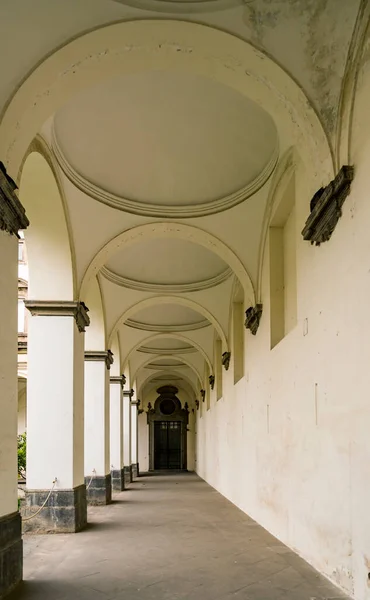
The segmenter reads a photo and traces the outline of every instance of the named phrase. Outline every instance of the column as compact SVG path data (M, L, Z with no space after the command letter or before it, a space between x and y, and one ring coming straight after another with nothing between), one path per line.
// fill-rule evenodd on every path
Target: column
M105 505L111 503L112 495L111 479L109 455L109 432L110 428L109 405L109 373L110 367L113 362L113 356L110 350L105 351L86 351L85 355L84 434L84 455L85 481L88 505Z
M0 597L4 596L14 589L22 579L22 555L21 518L18 511L17 488L17 341L18 247L17 234L19 229L26 229L28 222L24 210L15 193L15 184L7 176L2 163L0 163L0 311L1 316L0 337L0 498Z
M37 301L29 300L25 303L31 314L29 321L28 344L27 470L26 506L28 514L35 513L48 499L44 508L33 518L24 522L25 530L41 533L78 532L87 525L87 513L86 490L84 482L84 331L89 322L86 306L82 302L66 301Z
M124 480L124 461L123 432L123 424L124 420L123 413L123 394L124 376L112 376L110 379L110 456L112 484L112 490L119 493L125 489Z
M124 443L124 469L125 483L126 485L132 482L131 454L131 399L133 392L132 390L124 390L123 395L123 421Z
M139 401L131 401L131 453L132 477L136 479L139 475L138 456L138 413Z

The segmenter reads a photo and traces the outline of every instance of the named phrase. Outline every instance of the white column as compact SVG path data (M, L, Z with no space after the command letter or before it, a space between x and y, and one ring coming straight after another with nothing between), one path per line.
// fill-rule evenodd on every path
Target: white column
M109 372L110 366L113 362L113 354L109 351L85 351L85 386L84 411L85 433L84 450L85 456L84 463L85 481L87 488L87 502L94 505L107 504L111 503L111 481L109 451L110 424L109 409Z
M132 466L133 478L138 476L138 401L131 401L131 462Z
M128 482L132 481L131 458L131 400L132 394L131 390L124 390L123 395L123 421L124 443L124 462L125 480Z
M1 317L0 332L0 552L2 567L0 581L0 597L10 592L22 580L22 555L21 522L17 504L17 412L18 408L17 379L17 341L18 279L18 230L26 228L28 223L24 210L15 193L15 184L6 174L4 166L0 164L0 313Z
M112 490L119 492L124 490L124 467L123 428L123 376L114 376L110 378L110 464L112 479Z
M68 531L78 531L86 525L86 492L84 481L84 332L89 322L85 305L77 302L37 301L27 300L26 305L30 312L28 339L27 442L27 502L29 506L37 507L43 503L47 492L54 485L53 498L49 505L54 504L53 510L43 509L37 518L27 521L27 528L43 532Z

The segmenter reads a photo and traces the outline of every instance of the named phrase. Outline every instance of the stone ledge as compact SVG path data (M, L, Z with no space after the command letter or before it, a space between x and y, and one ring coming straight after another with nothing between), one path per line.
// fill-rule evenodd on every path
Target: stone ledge
M124 468L123 468L119 470L112 470L111 472L112 490L115 492L119 492L124 491L125 487L125 479Z
M92 506L105 505L110 504L112 500L112 488L111 475L110 473L104 476L93 476L92 481L90 476L85 477L86 490L87 496L87 503Z
M11 514L0 517L0 600L16 588L18 584L22 581L23 567L23 547L21 525L21 516L19 511Z
M87 523L87 511L86 488L84 484L75 488L66 490L54 490L51 494L47 504L37 516L30 520L23 522L23 529L25 533L74 533L80 531L86 527ZM26 490L25 494L27 511L23 516L26 517L37 511L38 508L42 506L48 494L48 490Z

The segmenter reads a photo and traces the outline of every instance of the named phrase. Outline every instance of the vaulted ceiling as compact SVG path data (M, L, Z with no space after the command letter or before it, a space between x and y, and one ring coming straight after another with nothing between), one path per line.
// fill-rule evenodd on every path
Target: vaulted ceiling
M292 147L314 155L323 178L330 173L343 75L361 0L200 0L54 0L1 0L0 17L5 35L0 39L2 124L0 148L13 176L17 176L25 152L36 135L58 179L64 197L73 249L75 275L82 299L88 301L91 286L98 281L104 308L107 346L118 334L122 369L128 369L140 394L160 385L172 382L192 397L205 385L205 377L215 371L214 340L221 340L222 351L229 350L230 306L236 300L248 307L256 301L264 217L275 172ZM15 29L22 44L13 39Z

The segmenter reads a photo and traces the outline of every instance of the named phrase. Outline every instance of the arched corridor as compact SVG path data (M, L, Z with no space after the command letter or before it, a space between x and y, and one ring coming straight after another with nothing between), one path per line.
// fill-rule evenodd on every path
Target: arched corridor
M370 224L369 184L370 0L0 0L0 600L13 593L24 578L23 595L67 597L140 597L244 597L256 600L290 596L304 600L341 597L370 600L369 362ZM105 591L84 583L101 572ZM50 573L61 572L55 591Z
M112 506L89 509L89 528L77 536L34 536L25 540L26 582L18 596L19 600L38 600L47 597L65 599L69 598L111 600L149 600L181 599L228 600L232 598L246 600L299 600L307 598L338 600L348 598L298 556L193 474L174 474L145 476L131 484L128 490L116 496Z

